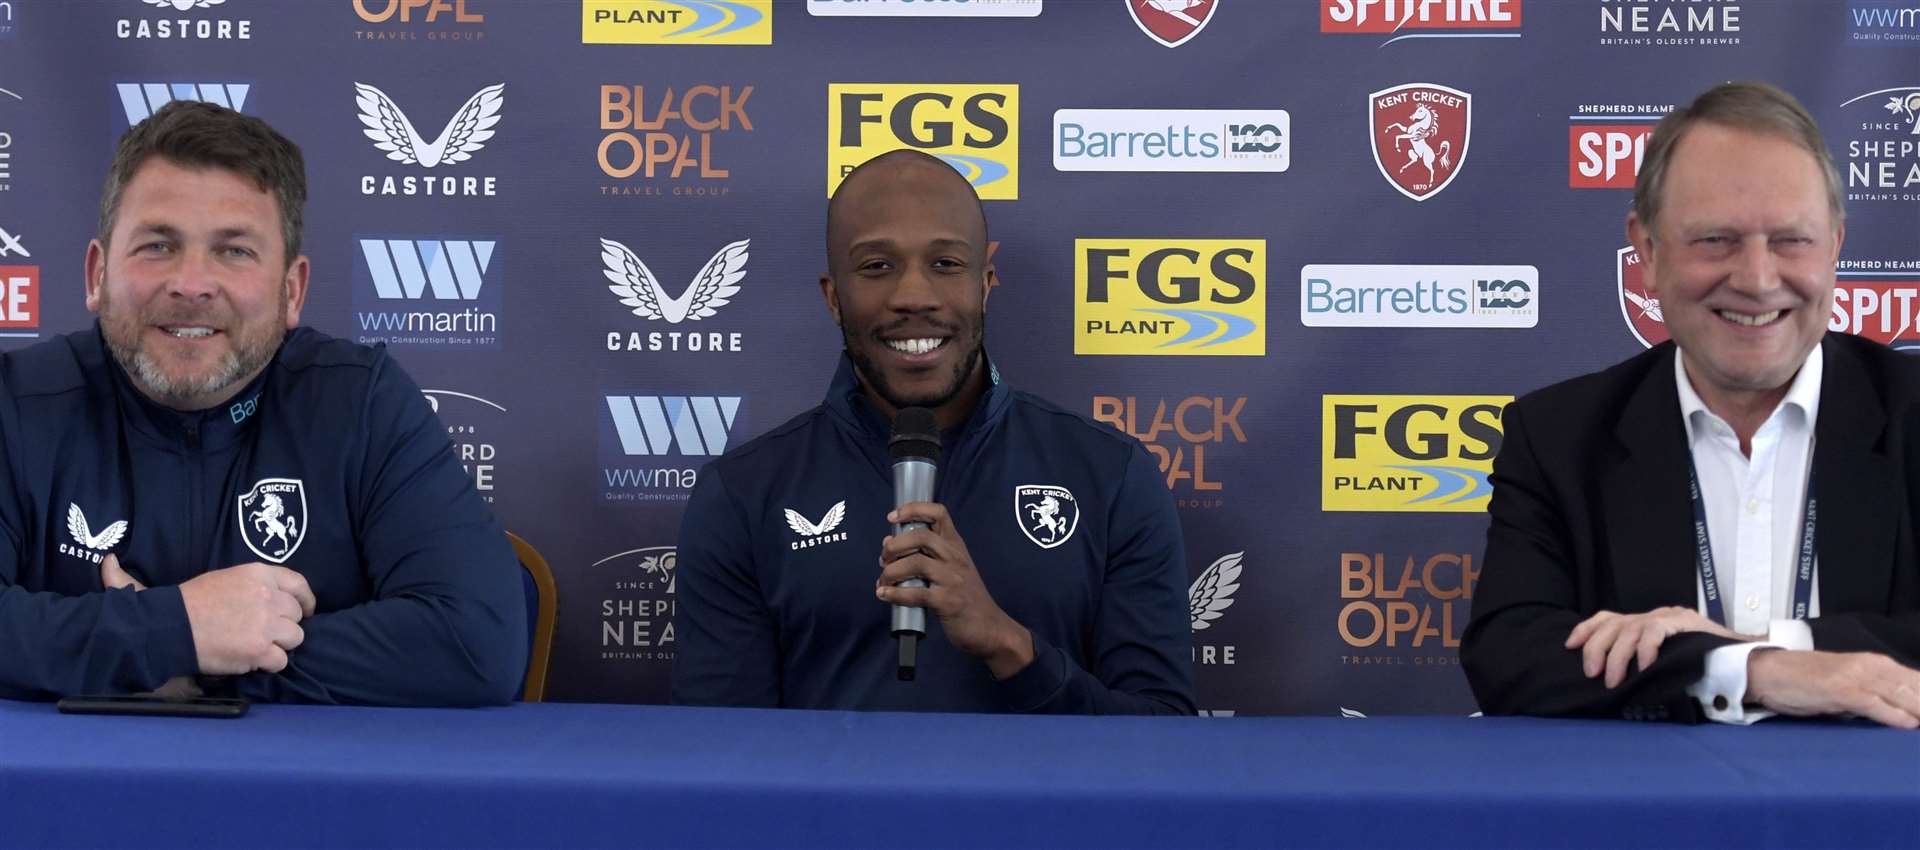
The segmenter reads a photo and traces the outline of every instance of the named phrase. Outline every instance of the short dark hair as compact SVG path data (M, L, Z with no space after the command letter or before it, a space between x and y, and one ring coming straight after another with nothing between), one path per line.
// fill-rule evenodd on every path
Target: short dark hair
M123 192L141 165L156 156L183 167L218 168L241 175L275 198L280 214L286 264L300 254L303 208L307 195L303 156L298 146L260 119L215 104L198 101L172 101L127 131L120 139L102 193L97 237L104 245L109 242Z
M1830 211L1836 226L1846 218L1839 175L1816 121L1790 93L1764 82L1734 81L1712 87L1688 104L1669 113L1657 125L1648 143L1634 190L1633 207L1641 223L1650 230L1661 207L1666 172L1677 144L1695 124L1703 122L1781 137L1809 152L1820 166L1827 189Z

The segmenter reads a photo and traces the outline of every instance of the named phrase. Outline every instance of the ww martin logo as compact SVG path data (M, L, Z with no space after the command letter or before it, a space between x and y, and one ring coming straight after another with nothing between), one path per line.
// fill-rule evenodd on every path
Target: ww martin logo
M770 45L772 41L773 0L585 0L582 4L582 44L729 45Z
M1075 354L1112 355L1265 355L1266 264L1264 240L1208 239L1178 240L1120 239L1078 239L1075 244L1076 287L1074 345Z
M382 342L390 346L464 350L500 348L499 317L504 300L497 239L419 239L365 238L358 239L360 262L355 266L353 291L357 341L367 345Z
M690 396L608 395L606 403L621 451L626 456L718 456L724 453L742 398L737 396Z
M207 102L244 112L252 86L245 83L120 83L115 86L129 127L137 124L168 103L177 100Z

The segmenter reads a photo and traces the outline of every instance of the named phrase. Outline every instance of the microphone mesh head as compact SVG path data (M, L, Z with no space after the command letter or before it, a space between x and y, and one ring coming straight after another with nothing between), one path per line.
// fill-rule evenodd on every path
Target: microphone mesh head
M893 422L889 445L891 459L918 458L938 463L941 454L939 426L931 409L919 407L910 407L899 410Z

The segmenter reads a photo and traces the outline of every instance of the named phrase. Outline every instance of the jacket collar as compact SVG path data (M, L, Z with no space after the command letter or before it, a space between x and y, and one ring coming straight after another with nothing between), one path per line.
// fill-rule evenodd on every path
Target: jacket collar
M830 414L842 427L868 446L876 464L886 466L886 446L892 424L869 402L860 384L850 357L843 352L823 403ZM981 356L987 369L989 386L970 415L960 427L943 433L942 442L946 458L957 458L977 444L980 436L992 430L1004 416L1011 397L1011 389L1002 382L1000 372L984 350Z

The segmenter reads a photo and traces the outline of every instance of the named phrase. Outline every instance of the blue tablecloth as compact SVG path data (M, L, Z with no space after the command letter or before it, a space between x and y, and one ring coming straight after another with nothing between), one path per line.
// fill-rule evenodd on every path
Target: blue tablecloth
M949 846L1403 846L1920 847L1920 735L1856 724L1769 721L1750 728L1486 718L1234 719L1083 718L876 714L551 704L479 711L258 706L243 720L62 716L52 705L0 701L0 845L278 846L872 846L904 849Z

